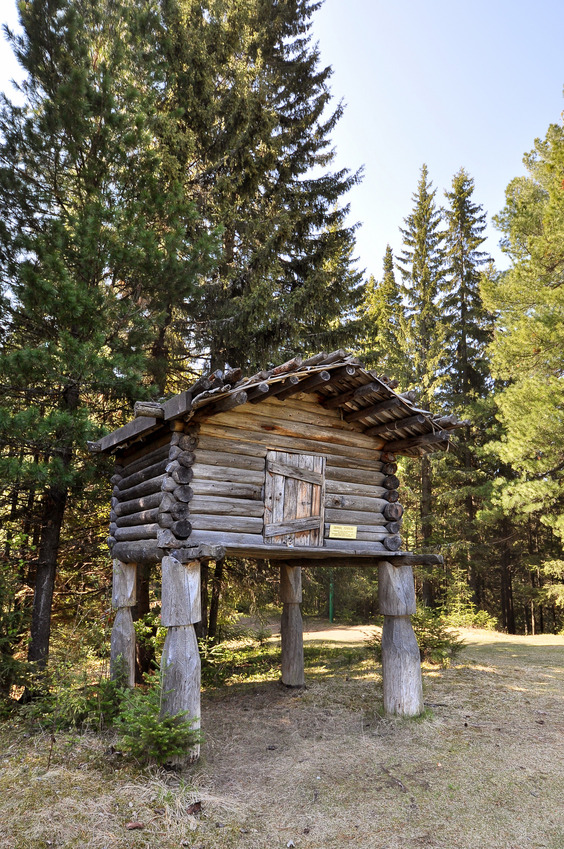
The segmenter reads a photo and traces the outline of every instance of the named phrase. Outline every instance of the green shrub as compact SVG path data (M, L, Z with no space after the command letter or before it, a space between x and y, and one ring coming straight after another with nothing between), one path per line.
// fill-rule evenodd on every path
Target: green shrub
M190 748L201 742L201 733L192 727L195 720L189 718L185 710L174 715L162 714L163 691L162 684L162 673L154 672L144 677L148 685L146 690L136 688L124 692L115 726L120 736L120 743L123 749L142 762L152 762L162 765L173 759L185 757Z
M420 608L411 618L412 623L422 660L445 667L458 655L464 646L464 641L459 638L458 634L450 629L448 623L441 613L428 608ZM381 660L382 653L381 644L381 635L378 634L366 641L368 646L378 660Z

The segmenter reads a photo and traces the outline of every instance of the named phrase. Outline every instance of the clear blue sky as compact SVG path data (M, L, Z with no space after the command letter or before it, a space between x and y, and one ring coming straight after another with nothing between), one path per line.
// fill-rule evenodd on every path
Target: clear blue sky
M362 223L357 237L359 265L380 278L383 253L388 241L396 253L401 249L400 226L410 211L422 163L426 163L440 202L455 173L462 165L475 180L475 199L491 217L503 207L505 187L513 177L523 173L522 156L533 147L534 138L544 136L549 123L559 122L564 108L564 4L554 0L378 0L327 0L314 19L314 38L319 42L322 64L333 66L332 91L336 100L343 100L347 110L332 136L337 152L336 167L364 168L364 182L350 192L351 220ZM6 90L17 68L3 39L0 48L0 88ZM0 20L16 22L15 0L0 0ZM499 234L490 226L487 247L502 268L505 263L497 246Z

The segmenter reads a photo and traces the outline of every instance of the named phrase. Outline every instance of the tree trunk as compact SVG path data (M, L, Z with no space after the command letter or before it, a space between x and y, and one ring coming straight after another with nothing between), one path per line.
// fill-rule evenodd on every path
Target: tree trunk
M193 625L198 639L206 639L208 635L208 613L209 595L208 591L209 569L208 563L206 562L201 564L201 620Z
M218 560L215 564L214 573L212 581L212 589L209 613L208 632L208 636L210 640L215 642L217 639L217 628L219 605L223 576L224 560Z
M150 612L150 590L151 564L143 563L137 565L137 602L132 611L132 616L134 623ZM153 670L155 666L155 653L154 646L139 639L136 643L135 682L141 684L144 680L144 675ZM157 629L156 624L153 628L153 635L156 635Z
M432 529L431 503L432 495L432 470L430 458L425 454L421 461L421 500L420 509L422 533L422 541L424 550L427 551L431 545ZM434 596L432 582L425 576L422 586L422 600L425 605L431 607L434 602Z

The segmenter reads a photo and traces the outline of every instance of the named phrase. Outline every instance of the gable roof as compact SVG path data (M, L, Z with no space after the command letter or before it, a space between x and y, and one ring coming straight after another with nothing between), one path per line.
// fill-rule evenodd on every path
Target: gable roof
M448 447L450 432L455 428L467 425L466 421L458 421L455 416L436 416L415 406L415 393L395 393L397 382L366 369L359 359L340 348L329 354L322 352L304 360L298 356L278 366L244 378L239 368L216 371L199 379L186 390L163 403L137 402L135 406L135 419L89 446L91 451L114 453L178 420L201 421L245 403L259 405L262 400L274 398L283 401L292 395L303 392L317 395L320 404L329 409L339 409L344 421L357 423L364 433L384 441L386 451L413 457Z

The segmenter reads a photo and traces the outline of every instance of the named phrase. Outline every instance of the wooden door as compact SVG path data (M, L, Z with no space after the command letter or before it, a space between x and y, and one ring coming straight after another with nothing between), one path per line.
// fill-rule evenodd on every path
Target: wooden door
M323 546L324 526L325 458L306 454L296 454L272 450L267 453L266 463L264 539L266 544L273 545L300 546Z

